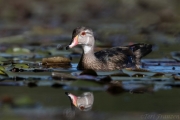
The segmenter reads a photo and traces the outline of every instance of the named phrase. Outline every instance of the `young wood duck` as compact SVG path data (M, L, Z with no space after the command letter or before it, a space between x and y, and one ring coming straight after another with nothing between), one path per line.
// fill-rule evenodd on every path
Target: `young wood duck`
M85 69L102 70L121 70L122 68L131 67L135 67L139 68L141 64L140 59L144 56L148 54L152 51L152 45L150 44L146 44L142 43L121 47L120 46L102 50L94 53L94 45L95 41L94 37L93 32L91 29L84 27L79 27L75 29L74 28L72 35L72 40L70 44L65 48L67 49L72 48L77 45L81 45L83 50L83 53L80 60L77 68L81 70Z
M72 109L74 105L76 107L80 110L83 111L87 111L91 109L94 101L94 98L93 93L89 92L85 92L80 96L76 96L70 93L66 92L64 93L70 98L72 107Z

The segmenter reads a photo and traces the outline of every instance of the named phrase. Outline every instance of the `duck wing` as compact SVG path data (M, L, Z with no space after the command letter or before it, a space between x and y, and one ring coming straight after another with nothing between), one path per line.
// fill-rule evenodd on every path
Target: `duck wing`
M137 65L140 65L140 59L144 56L145 56L151 52L152 50L152 46L151 44L137 43L139 44L135 44L122 47L115 47L108 49L102 50L95 53L95 56L100 60L105 63L110 62L108 61L115 63L119 63L119 62L123 64L123 63L127 64L129 63L133 63Z
M133 59L132 59L134 56L132 50L125 46L126 47L115 47L108 49L102 50L95 53L95 56L104 63L110 62L115 63L119 63L123 64L126 63L126 64L128 63L132 63L133 61Z
M148 54L152 51L152 45L150 44L138 43L140 44L135 44L127 46L125 46L132 50L133 53L135 57L135 63L138 67L141 63L141 61L140 61L142 57L146 56Z

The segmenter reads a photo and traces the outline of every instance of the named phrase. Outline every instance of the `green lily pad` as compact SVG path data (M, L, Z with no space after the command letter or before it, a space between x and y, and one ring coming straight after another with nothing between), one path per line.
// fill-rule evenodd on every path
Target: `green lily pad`
M18 68L25 69L30 67L26 64L15 64L13 66L16 68Z
M5 76L3 75L7 76L6 71L5 73L5 68L2 66L0 66L0 75L1 75Z

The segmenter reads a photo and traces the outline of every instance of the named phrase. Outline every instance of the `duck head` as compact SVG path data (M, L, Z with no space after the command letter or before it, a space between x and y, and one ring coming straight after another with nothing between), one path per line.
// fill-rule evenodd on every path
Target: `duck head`
M67 49L72 48L77 45L81 45L83 48L85 53L89 52L94 46L94 36L92 30L85 27L79 27L75 29L74 28L72 35L72 40L70 44L65 48Z
M71 102L71 107L73 111L75 106L76 107L80 110L83 111L89 111L92 107L94 100L94 98L93 93L89 92L85 92L80 96L76 96L70 93L66 92L64 93L69 97Z

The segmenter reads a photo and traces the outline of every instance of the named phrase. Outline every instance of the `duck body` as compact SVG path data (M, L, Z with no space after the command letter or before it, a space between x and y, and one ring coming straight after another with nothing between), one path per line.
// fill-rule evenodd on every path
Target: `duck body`
M83 52L77 68L80 70L86 69L101 70L106 70L104 71L113 70L120 70L124 68L131 67L135 67L139 68L141 64L140 59L144 56L148 54L152 51L152 45L148 44L140 43L122 47L121 46L115 47L109 49L105 49L94 53L94 42L95 42L92 30L84 27L79 27L81 28L76 28L73 32L72 39L73 39L69 46L67 46L67 48L71 48L79 44L80 45L82 46Z

